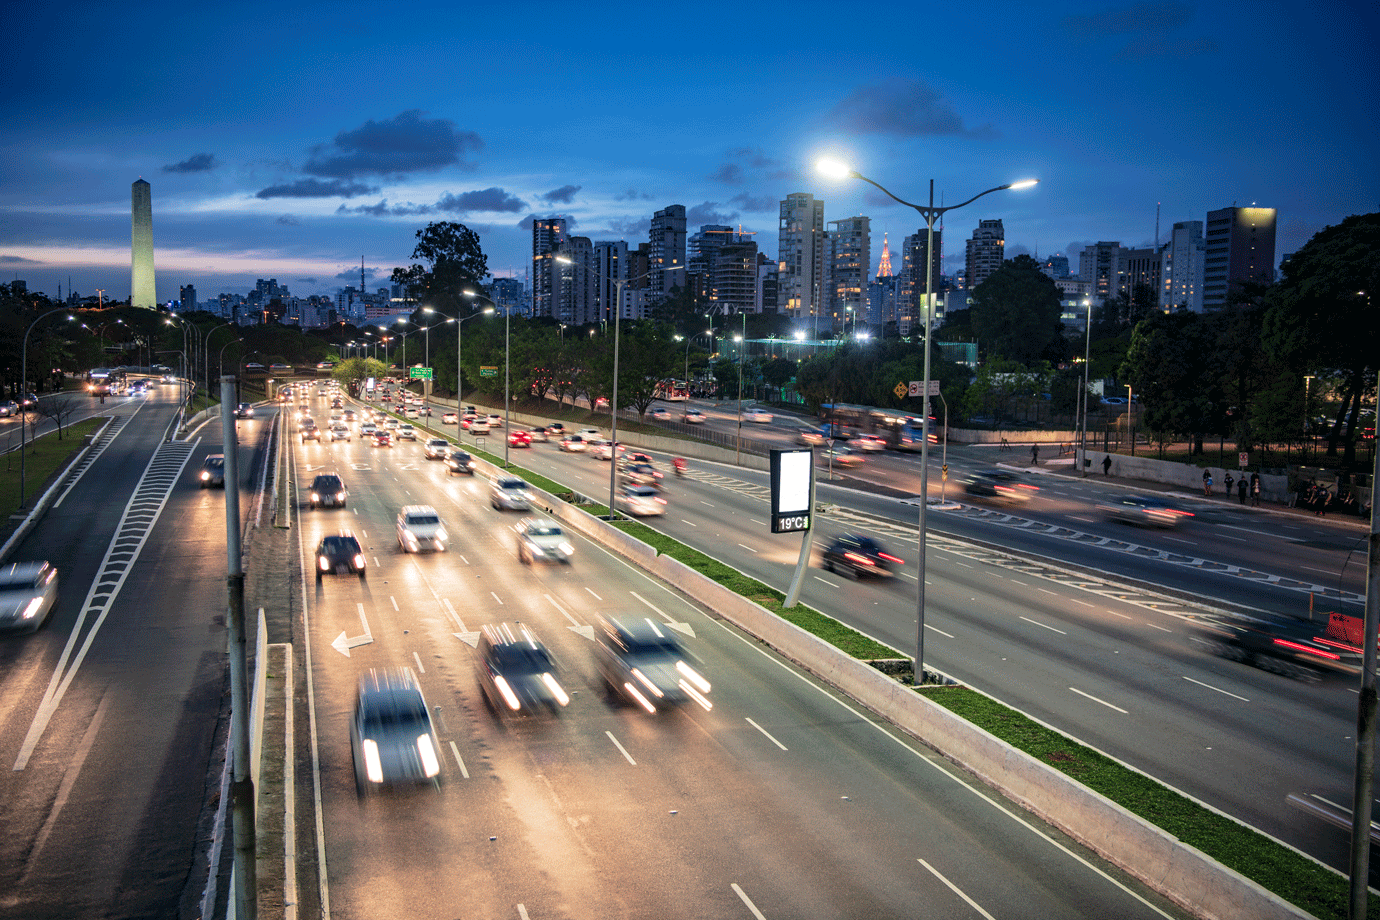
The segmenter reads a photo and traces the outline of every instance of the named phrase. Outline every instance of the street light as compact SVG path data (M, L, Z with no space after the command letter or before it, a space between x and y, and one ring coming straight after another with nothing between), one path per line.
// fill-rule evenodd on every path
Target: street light
M934 180L929 181L929 202L927 206L911 203L899 198L874 181L865 177L839 161L825 159L818 162L817 168L822 174L836 178L856 178L873 186L890 198L917 211L925 222L927 231L924 324L925 347L923 361L922 408L922 457L921 498L918 511L918 544L917 611L918 619L914 679L917 686L924 681L923 660L925 620L925 559L929 469L928 465L930 404L929 399L933 283L934 222L946 212L960 208L990 193L1003 190L1029 188L1039 180L1025 180L988 189L956 205L935 207L934 202Z
M1086 458L1089 385L1090 343L1092 303L1091 298L1085 298L1085 305L1087 309L1083 385L1081 397L1082 415L1082 420L1080 440L1080 450L1078 459L1082 477L1087 478L1089 465Z
M1132 385L1128 384L1126 386L1128 391L1127 408L1127 423L1130 440L1131 450L1131 455L1135 456L1136 441L1134 423L1134 398Z
M211 382L209 376L209 348L212 335L221 328L225 328L235 324L231 320L214 327L205 335L203 351L203 374L206 382L207 398L207 408L209 409L210 404Z
M25 502L26 452L26 435L28 423L28 412L24 404L27 400L28 389L27 372L27 343L29 334L37 323L49 316L59 313L66 312L68 308L64 307L46 312L35 319L26 330L22 345L21 382L20 404L21 408L21 471L20 508L24 508ZM36 401L32 411L36 413L38 409ZM68 320L72 321L75 317L69 313Z
M235 338L223 345L218 356L218 366L219 376L223 377L223 359L224 351L229 345L243 342L242 338ZM241 374L236 373L237 382Z
M457 317L457 385L456 389L457 411L457 419L462 410L462 372L461 367L462 345L462 323L478 316L491 315L495 312L495 307L492 301L489 301L490 305L477 313L462 317ZM482 296L471 290L462 291L466 297L473 298Z

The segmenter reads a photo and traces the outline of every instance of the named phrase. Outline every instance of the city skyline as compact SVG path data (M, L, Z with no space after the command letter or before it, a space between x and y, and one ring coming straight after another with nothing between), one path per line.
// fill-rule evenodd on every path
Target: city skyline
M824 30L829 5L800 4L789 22L766 11L745 11L746 56L688 43L637 42L539 3L527 12L563 19L554 39L534 37L503 11L429 9L425 34L380 40L368 31L370 4L350 8L354 25L311 3L277 20L251 5L205 21L170 4L144 4L142 18L95 6L81 13L91 27L65 39L62 60L98 60L100 72L50 60L52 35L72 33L54 12L30 8L15 25L16 72L31 73L4 114L7 141L0 149L0 271L50 295L66 289L130 296L130 182L150 181L159 301L167 302L189 283L205 298L252 289L256 278L275 277L300 297L358 285L361 254L370 291L385 284L393 266L408 264L415 231L433 220L459 220L479 232L494 275L523 277L530 268L532 218L564 217L575 236L643 243L655 211L685 205L689 233L709 223L743 228L775 260L779 202L796 192L825 201L825 221L870 217L874 275L883 233L897 243L922 226L917 215L858 182L834 182L815 175L814 159L832 153L903 198L921 202L933 177L937 199L952 203L1004 182L1039 177L1035 190L991 196L947 217L943 269L951 274L964 263L963 243L983 219L1003 221L1007 254L1069 255L1100 239L1145 248L1174 225L1238 203L1278 209L1278 255L1291 253L1325 225L1380 208L1380 183L1368 169L1380 151L1364 95L1342 91L1376 69L1364 47L1376 14L1337 1L1316 6L1150 2L1100 6L1046 5L1034 19L1014 4L997 4L994 26L976 35L959 11L903 13L895 28L967 36L968 43L936 42L932 56L880 44L877 30ZM232 64L206 53L210 40L270 40L301 33L312 39ZM160 50L154 68L107 53L147 27ZM807 72L792 62L817 50L840 64ZM637 21L649 33L674 26L656 12ZM470 53L503 66L465 66ZM1242 48L1269 50L1242 66Z

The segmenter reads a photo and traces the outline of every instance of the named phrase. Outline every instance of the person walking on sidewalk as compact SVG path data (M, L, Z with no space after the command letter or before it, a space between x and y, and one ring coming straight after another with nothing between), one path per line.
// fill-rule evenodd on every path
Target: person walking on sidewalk
M1104 472L1104 477L1108 476L1112 463L1111 455L1105 455L1102 464Z
M1242 476L1237 482L1239 504L1244 505L1245 503L1248 490L1248 482L1245 476Z
M1230 471L1225 471L1224 475L1225 487L1225 493L1227 497L1231 496L1233 491L1234 481L1233 477Z
M1259 507L1260 500L1261 486L1260 478L1259 474L1252 472L1250 479L1250 492L1252 499L1252 507Z
M1210 497L1213 483L1211 473L1209 469L1205 469L1202 476L1203 482L1203 492L1205 497Z
M1038 465L1039 449L1039 444L1033 444L1031 448L1031 465Z

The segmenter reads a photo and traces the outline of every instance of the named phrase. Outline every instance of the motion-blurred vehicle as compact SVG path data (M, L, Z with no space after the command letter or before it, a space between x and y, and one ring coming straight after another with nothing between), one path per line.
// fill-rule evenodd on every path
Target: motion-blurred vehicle
M826 465L831 463L835 466L849 468L859 466L867 461L861 452L840 443L834 442L816 452L820 465Z
M343 419L347 424L353 422L357 416L353 409L345 409L343 412Z
M507 440L510 447L519 448L530 448L532 443L532 438L529 432L521 429L516 429L509 432Z
M376 447L391 447L393 443L393 433L386 429L375 431L373 438L373 442Z
M425 783L438 784L440 773L439 745L427 705L417 680L410 668L372 670L361 679L351 726L351 738L357 793L362 796L386 786Z
M371 421L365 421L360 428L360 433L362 438L372 438L377 434L378 430L377 426Z
M621 481L631 484L655 486L663 482L663 474L652 465L648 463L634 463L624 467L621 473Z
M239 403L236 408L235 414L237 418L248 418L253 417L255 411L251 403Z
M301 438L303 443L309 440L314 440L320 443L321 437L321 432L313 422L312 424L304 425L301 429Z
M742 418L743 422L768 424L772 422L773 418L772 414L759 407L751 407L743 411Z
M451 425L458 424L458 414L455 412L447 412L442 415L441 420L443 425Z
M590 445L589 453L594 459L603 460L612 460L617 453L622 453L625 449L621 442L616 443L606 439L600 439L599 443Z
M427 459L431 459L444 460L450 447L450 442L443 438L428 439L424 447L424 454Z
M0 417L10 417L17 416L21 411L18 403L12 399L0 404Z
M56 601L58 589L58 572L47 561L17 563L0 566L0 631L35 631L43 625Z
M1327 621L1312 621L1299 618L1279 617L1251 620L1204 619L1193 623L1197 633L1190 637L1195 644L1223 658L1248 664L1289 678L1306 682L1316 682L1329 673L1358 674L1363 654L1359 642L1361 628L1337 630L1338 620L1363 624L1359 618L1333 616Z
M200 488L215 487L224 487L224 468L225 458L223 454L211 454L206 457L198 476Z
M490 429L504 427L504 418L501 414L495 413L490 413L486 419Z
M1098 503L1095 508L1106 518L1138 525L1171 529L1177 527L1184 519L1194 517L1193 513L1179 508L1164 497L1156 495L1125 494Z
M1025 481L1022 475L1016 472L1002 469L978 470L968 476L963 482L964 493L975 497L991 499L998 502L1013 503L1023 503L1029 501L1039 491L1038 487Z
M671 413L665 406L658 406L652 408L649 412L650 417L656 420L671 420Z
M315 427L315 420L307 414L304 405L299 412L298 423L297 422L299 431L307 427Z
M366 576L366 560L358 541L351 533L324 536L316 550L316 577L319 584L324 574L357 574L362 581Z
M615 492L615 509L634 516L650 516L661 515L666 512L667 503L656 487L648 485L627 485Z
M877 435L865 434L858 434L848 440L847 444L850 449L862 451L875 452L883 451L887 448L886 440Z
M476 650L478 655L477 676L487 702L496 714L532 714L541 708L554 713L569 704L570 696L561 686L555 676L556 669L548 650L528 627L520 623L515 626L505 623L483 628Z
M397 534L400 546L405 553L414 553L430 550L440 552L445 550L448 534L437 511L429 505L410 505L402 508L396 519Z
M855 578L870 576L885 578L892 577L891 566L905 564L902 559L886 552L880 543L873 538L864 535L844 534L831 541L823 552L821 565L827 571L851 575Z
M576 433L587 441L598 440L602 439L601 431L596 427L585 427L578 430Z
M416 441L416 431L415 427L409 424L404 424L399 426L396 433L397 437L401 440L403 439Z
M712 685L691 664L675 633L650 618L614 618L601 616L596 620L594 633L596 663L611 700L622 698L635 703L649 713L693 700L707 710L713 709L708 694Z
M330 430L330 441L351 441L350 429L342 422L341 424L333 425Z
M683 423L690 424L701 424L707 420L701 411L694 409L686 409L682 418Z
M824 444L827 439L823 431L816 428L802 428L797 432L796 439L797 443L807 446L816 446Z
M528 517L519 521L515 527L518 537L518 554L520 562L527 564L534 562L550 562L569 563L573 555L574 547L559 525L550 519L543 517Z
M527 434L532 442L546 442L548 439L547 428L544 426L535 426L528 429Z
M562 423L556 422L546 426L548 437L558 439L565 435L566 431L565 427Z
M484 418L476 418L470 422L467 430L473 435L489 434L491 430L489 423Z
M530 495L527 490L528 486L522 479L515 477L503 476L494 480L490 489L490 501L493 508L500 511L513 510L525 511L530 509Z
M459 427L465 430L469 430L472 425L479 417L476 413L467 413L460 418Z
M588 446L585 440L582 436L576 434L563 437L559 442L559 446L562 451L571 452L581 452L586 451Z
M445 458L445 464L448 475L457 473L462 474L474 475L475 471L472 457L468 452L452 448Z
M318 474L313 480L309 493L309 507L313 509L329 506L334 507L345 507L348 493L344 484L340 477L335 474Z

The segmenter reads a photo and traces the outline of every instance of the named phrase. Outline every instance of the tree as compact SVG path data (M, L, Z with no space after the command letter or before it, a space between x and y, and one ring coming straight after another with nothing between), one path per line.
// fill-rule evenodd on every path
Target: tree
M1068 346L1062 334L1062 307L1059 292L1053 281L1040 271L1039 263L1028 256L1022 255L1006 262L972 291L971 324L985 354L1002 356L1028 366L1043 360L1061 361Z
M1303 374L1338 370L1342 375L1341 404L1329 435L1328 454L1335 457L1344 421L1353 432L1357 429L1361 396L1373 385L1378 359L1375 343L1380 340L1380 316L1371 307L1372 296L1380 291L1380 212L1348 217L1341 224L1324 228L1282 265L1284 279L1266 294L1263 322L1263 341L1266 351L1300 379ZM1355 464L1355 440L1347 438L1344 461L1348 467Z
M78 408L77 400L70 396L57 396L37 402L35 410L39 415L54 421L57 427L58 440L62 440L65 426L69 418Z
M1117 377L1131 384L1143 407L1142 425L1150 431L1177 433L1194 436L1194 452L1201 454L1203 435L1221 430L1223 415L1220 406L1220 371L1215 356L1216 345L1213 318L1184 311L1169 314L1156 314L1139 324L1132 335L1129 349Z
M477 233L459 222L435 222L416 232L417 243L411 256L431 265L430 271L421 276L425 291L435 309L457 315L464 289L476 289L488 274L487 261ZM410 277L419 266L414 265L411 269L400 270Z
M761 370L762 376L766 384L779 390L785 387L795 376L797 368L796 362L786 358L779 357L770 360L763 364Z

